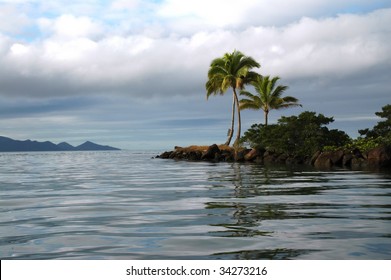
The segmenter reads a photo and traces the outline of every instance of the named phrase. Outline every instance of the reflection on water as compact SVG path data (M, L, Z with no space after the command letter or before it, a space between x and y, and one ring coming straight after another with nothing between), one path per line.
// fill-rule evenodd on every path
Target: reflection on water
M296 249L276 248L278 249L266 250L260 250L244 251L224 253L218 253L214 255L219 259L225 259L230 260L228 259L247 260L265 259L274 260L282 260L295 259L299 257L303 254L308 254L317 250L304 250Z
M344 170L325 172L308 169L298 169L282 167L267 167L249 164L215 164L203 162L179 162L171 160L151 159L152 153L116 152L22 153L0 153L0 258L5 259L391 259L391 175L386 173L378 174Z

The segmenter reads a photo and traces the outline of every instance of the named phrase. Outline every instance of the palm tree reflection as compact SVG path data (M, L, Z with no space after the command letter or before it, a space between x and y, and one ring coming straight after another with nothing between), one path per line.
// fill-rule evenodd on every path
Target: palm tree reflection
M279 200L279 197L289 195L303 195L316 193L321 189L299 184L287 184L287 181L291 180L295 173L285 168L274 168L270 169L263 166L240 164L235 163L224 173L214 174L210 174L210 181L215 182L211 190L219 190L214 192L213 201L205 202L205 207L211 215L216 215L218 223L210 224L217 229L208 233L211 235L220 237L239 238L258 238L260 241L266 238L274 238L275 233L273 229L264 225L266 221L291 219L300 218L313 218L313 214L296 211L301 205L288 202L285 200ZM308 251L302 250L282 248L271 249L269 248L262 249L258 248L255 250L248 250L233 252L225 252L217 254L221 258L230 258L247 259L280 259L293 258ZM294 180L300 181L300 177ZM299 172L296 176L300 176Z

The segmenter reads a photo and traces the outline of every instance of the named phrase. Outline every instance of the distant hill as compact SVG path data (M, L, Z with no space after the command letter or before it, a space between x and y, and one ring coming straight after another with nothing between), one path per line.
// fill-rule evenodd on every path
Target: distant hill
M80 145L75 147L66 142L62 142L57 145L49 141L43 142L28 140L20 141L22 140L16 140L6 137L0 136L0 152L9 152L32 151L98 151L121 150L110 146L105 146L101 145L88 141Z
M76 147L75 146L75 150L82 151L87 151L104 150L119 150L119 149L109 146L105 146L99 145L95 143L88 141L87 141L82 144Z
M70 151L75 150L75 147L66 142L62 142L58 144L57 143L57 147L58 147L63 150L66 151Z

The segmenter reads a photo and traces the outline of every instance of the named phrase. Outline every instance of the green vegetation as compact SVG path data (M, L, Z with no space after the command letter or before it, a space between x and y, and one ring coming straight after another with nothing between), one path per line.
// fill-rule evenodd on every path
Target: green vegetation
M347 150L353 151L351 150L357 149L361 151L362 152L366 152L381 145L383 143L378 141L378 139L368 138L362 138L360 137L356 139L351 139L349 142L344 145L338 146L334 145L328 146L324 146L322 150L327 151Z
M306 111L297 116L283 117L279 119L277 124L267 126L260 124L253 124L250 129L245 132L242 138L242 143L250 145L249 147L297 156L309 157L317 151L323 151L352 150L357 149L362 152L366 152L374 148L384 145L391 146L391 105L387 105L382 108L383 112L376 112L376 115L385 119L380 121L371 129L360 130L361 136L356 139L352 139L344 132L336 129L330 130L326 126L334 121L332 117L325 117L324 115Z
M225 144L230 145L234 130L235 108L237 108L238 126L237 136L235 142L236 146L239 143L241 131L241 118L237 90L242 90L246 84L248 84L254 80L259 74L251 71L251 69L260 67L260 64L251 57L245 55L239 51L235 51L231 53L225 53L223 57L214 59L211 63L208 73L208 80L205 85L207 92L207 99L212 94L216 95L217 94L223 95L229 88L232 88L233 92L232 114L231 123L231 128L229 132L228 138Z
M390 104L383 107L381 112L374 113L379 117L383 118L385 120L380 121L371 129L367 128L359 131L361 136L356 139L354 139L342 146L325 146L323 150L334 151L339 149L348 150L358 149L362 152L366 152L374 148L384 145L391 146L391 106Z
M242 99L240 102L240 109L264 110L265 127L268 125L268 115L270 110L275 109L279 109L300 106L297 99L291 96L282 97L282 95L288 88L288 86L278 85L277 87L276 84L280 78L278 76L271 79L269 75L264 77L260 76L252 83L257 93L256 95L255 95L247 91L242 90L240 94L245 96L249 99Z
M308 157L313 155L316 151L320 150L325 146L339 146L344 145L349 142L350 138L345 132L336 129L330 130L325 126L334 121L333 118L327 117L321 114L316 115L315 112L305 111L298 116L282 117L279 119L277 124L271 125L254 124L249 130L245 132L242 142L248 144L253 148L260 149L297 156Z
M268 125L268 115L271 110L301 106L296 98L291 96L281 96L289 87L277 84L279 77L263 76L250 70L260 67L260 64L251 57L236 50L231 53L226 53L221 57L215 59L211 62L208 73L208 79L205 85L208 99L211 95L224 94L230 87L233 93L231 127L225 145L229 146L234 133L235 117L237 111L238 129L234 146L235 150L242 144L248 145L253 148L294 156L309 157L318 151L352 150L356 149L365 152L381 145L391 146L391 104L384 106L381 112L374 113L382 119L371 129L358 130L361 136L356 139L352 139L344 132L336 129L328 130L327 125L334 121L333 118L312 112L306 111L297 116L281 117L276 124ZM254 124L245 132L244 137L240 138L241 132L241 113L242 109L264 110L264 124ZM254 94L244 90L245 86L251 84L257 92ZM238 89L244 98L239 102Z
M389 146L391 146L391 104L389 104L382 107L382 112L376 112L375 114L379 117L385 119L381 121L380 121L371 129L366 128L368 129L359 130L360 135L366 140L370 141L372 140L380 144L385 144Z

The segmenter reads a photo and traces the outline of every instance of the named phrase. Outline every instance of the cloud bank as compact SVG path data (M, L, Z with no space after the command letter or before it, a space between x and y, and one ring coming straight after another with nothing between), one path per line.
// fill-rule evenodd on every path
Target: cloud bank
M148 124L155 128L174 127L180 129L196 126L196 119L206 128L216 126L216 119L222 120L228 117L230 98L216 97L220 100L206 102L204 86L208 67L212 59L237 49L261 62L260 74L280 75L283 83L290 86L289 94L299 98L305 109L322 111L327 115L335 115L337 119L369 118L382 106L390 102L391 44L391 9L386 1L350 1L320 1L298 0L289 2L278 0L272 2L247 0L239 1L141 1L133 0L110 1L67 1L67 6L60 1L19 1L0 1L0 16L5 19L0 24L0 94L2 122L13 123L22 131L26 119L33 117L57 121L63 117L69 125L77 119L77 126L101 126L103 131L109 131L108 127L118 126L118 138L125 125L138 129ZM248 125L262 114L248 113ZM102 120L101 114L107 115L107 120ZM222 123L218 130L226 130Z

